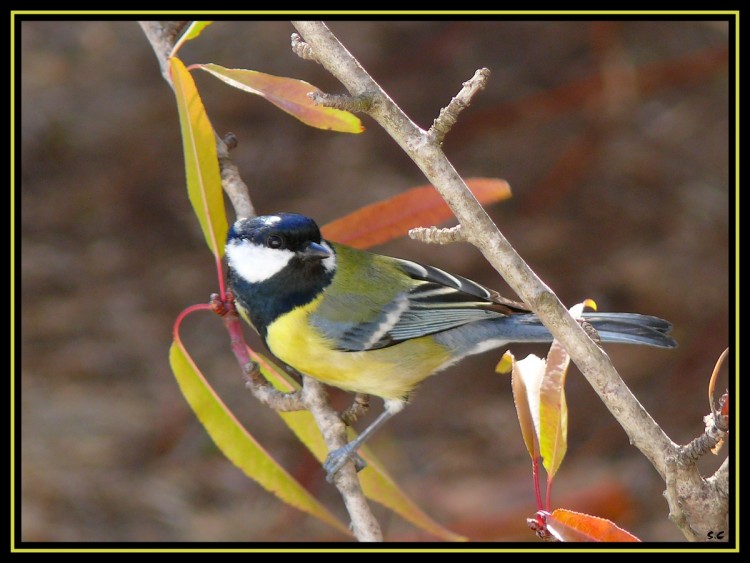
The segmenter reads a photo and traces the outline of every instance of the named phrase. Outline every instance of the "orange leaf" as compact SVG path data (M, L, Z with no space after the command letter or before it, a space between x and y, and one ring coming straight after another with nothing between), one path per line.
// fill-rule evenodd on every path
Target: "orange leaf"
M360 249L369 248L406 235L409 229L421 226L437 225L453 218L453 213L432 185L423 185L411 189L392 198L363 207L352 213L329 223L322 228L324 238ZM511 197L510 186L505 180L492 178L469 178L466 183L481 204L491 204Z
M276 76L256 71L243 69L228 69L212 63L197 66L230 85L243 91L261 96L281 109L308 125L322 129L348 133L360 133L365 130L358 118L350 112L315 104L313 100L308 97L308 93L321 93L318 88L302 80Z
M546 527L559 541L568 542L640 542L638 538L608 520L594 516L563 509L558 509L546 517Z

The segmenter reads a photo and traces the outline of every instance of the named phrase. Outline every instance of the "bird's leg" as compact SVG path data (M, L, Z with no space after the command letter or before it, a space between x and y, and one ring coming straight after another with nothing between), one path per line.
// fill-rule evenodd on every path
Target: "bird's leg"
M332 482L335 475L351 458L355 463L357 471L363 470L367 463L357 454L357 451L367 439L373 435L382 425L394 415L402 410L406 402L399 400L385 400L385 410L356 438L342 447L330 452L323 466L327 474L326 479L328 482Z

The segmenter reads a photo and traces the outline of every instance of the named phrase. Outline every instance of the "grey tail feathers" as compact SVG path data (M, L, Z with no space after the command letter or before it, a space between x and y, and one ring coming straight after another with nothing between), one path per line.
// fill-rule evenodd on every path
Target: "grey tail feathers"
M676 341L669 334L672 325L667 321L653 316L631 313L607 313L592 312L583 314L583 319L595 329L603 343L620 343L646 345L663 348L673 348L677 346ZM544 335L549 339L549 334L535 315L514 315L509 318L516 322L518 333L527 333L528 341L543 341ZM532 334L542 338L537 339Z
M594 312L583 314L583 319L595 328L603 342L641 344L664 348L675 348L678 344L669 334L671 327L670 323L657 317L632 313L601 313Z

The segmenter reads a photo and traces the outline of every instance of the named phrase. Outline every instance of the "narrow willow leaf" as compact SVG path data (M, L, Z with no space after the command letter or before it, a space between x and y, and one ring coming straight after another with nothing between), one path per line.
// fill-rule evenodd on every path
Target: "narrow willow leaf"
M391 198L368 205L329 223L321 229L323 236L327 239L361 249L369 248L406 235L410 229L422 226L437 225L454 218L452 211L432 185L422 185L410 189ZM510 187L506 181L495 178L468 178L466 183L478 201L484 205L495 203L512 197Z
M637 537L608 520L598 517L563 509L557 509L546 517L546 527L557 540L564 542L641 542Z
M569 356L556 340L552 345L547 356L545 374L542 380L540 391L539 417L540 423L539 444L544 466L550 479L553 478L563 459L567 450L567 406L564 391L564 383L569 363Z
M207 26L211 25L214 21L193 21L188 28L183 36L185 41L194 39L200 35Z
M554 477L564 458L567 448L567 436L568 414L566 399L564 391L565 381L570 363L570 358L567 352L558 341L554 340L547 355L545 372L541 382L540 391L539 419L540 417L539 434L540 451L543 459L543 464L550 480ZM570 308L571 315L580 319L585 305L596 305L592 301L588 300Z
M192 409L214 442L227 458L253 480L291 506L315 516L343 533L349 535L348 528L335 517L313 497L267 453L244 428L215 393L198 369L180 342L175 339L170 349L170 365L182 392Z
M170 68L177 102L183 145L189 198L211 252L219 259L223 254L228 228L224 206L224 202L214 132L192 77L180 60L176 58L170 58Z
M175 56L184 43L199 36L206 27L213 23L212 21L192 21L187 27L184 32L175 44L170 54L170 58Z
M360 449L360 454L369 465L360 474L360 481L364 492L366 496L391 510L420 529L446 541L459 542L469 541L466 537L451 531L438 523L428 515L409 497L400 489L367 447Z
M256 71L243 69L228 69L212 63L197 66L228 84L249 93L261 96L278 107L306 124L317 128L348 133L361 133L364 129L359 119L350 112L315 104L307 95L312 92L321 92L318 88L302 80L276 76Z
M323 437L311 413L307 410L288 412L276 412L298 438L311 452L319 461L324 460L327 454L327 448ZM276 390L286 393L291 393L299 390L300 386L292 377L266 357L248 348L251 359L259 365L262 374Z
M366 496L388 508L417 527L435 536L447 541L466 541L465 537L459 535L445 528L431 518L410 499L398 486L387 473L368 447L362 447L359 453L367 462L369 466L359 473L360 482ZM327 449L324 440L310 411L298 411L278 414L301 441L321 463L327 457ZM266 357L250 350L251 359L258 363L262 373L275 388L284 392L293 392L299 389L299 385L283 370Z

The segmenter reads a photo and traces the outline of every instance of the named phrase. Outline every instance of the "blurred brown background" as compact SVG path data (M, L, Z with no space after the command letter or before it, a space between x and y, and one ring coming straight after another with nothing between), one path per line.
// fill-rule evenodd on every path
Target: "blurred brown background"
M216 450L182 398L166 361L173 320L183 307L205 300L217 289L213 264L187 200L176 107L147 42L135 22L25 21L20 27L21 136L21 381L21 535L25 541L337 541L346 539L315 520L285 506L238 471ZM445 151L462 176L496 176L510 181L515 197L488 210L517 250L567 304L594 297L600 309L651 313L671 320L680 346L675 352L619 346L607 348L624 379L673 440L685 443L702 431L708 379L716 359L728 344L729 306L729 123L726 23L703 21L445 21L330 22L332 30L415 122L426 128L478 67L491 69L490 81L445 140ZM370 443L403 488L437 521L477 541L534 541L523 520L535 511L530 465L516 422L508 378L492 373L501 351L466 361L425 383L408 407ZM310 214L321 223L425 181L418 170L369 117L362 136L334 134L308 128L261 100L196 72L196 80L216 131L236 133L240 145L232 152L260 213L284 210ZM576 369L568 378L569 449L553 491L554 505L609 517L645 540L683 541L669 520L661 479L624 435ZM191 352L220 393L261 443L334 512L345 518L340 499L319 468L276 417L245 392L220 321L206 314L188 320L184 330ZM288 48L292 25L284 21L217 22L180 52L185 63L210 62L306 79L329 93L344 89L318 65L298 59ZM404 239L377 250L435 264L506 292L508 288L472 247L429 247ZM433 540L381 507L374 506L388 540ZM545 348L514 347L516 357ZM349 397L333 390L336 403L345 406Z

